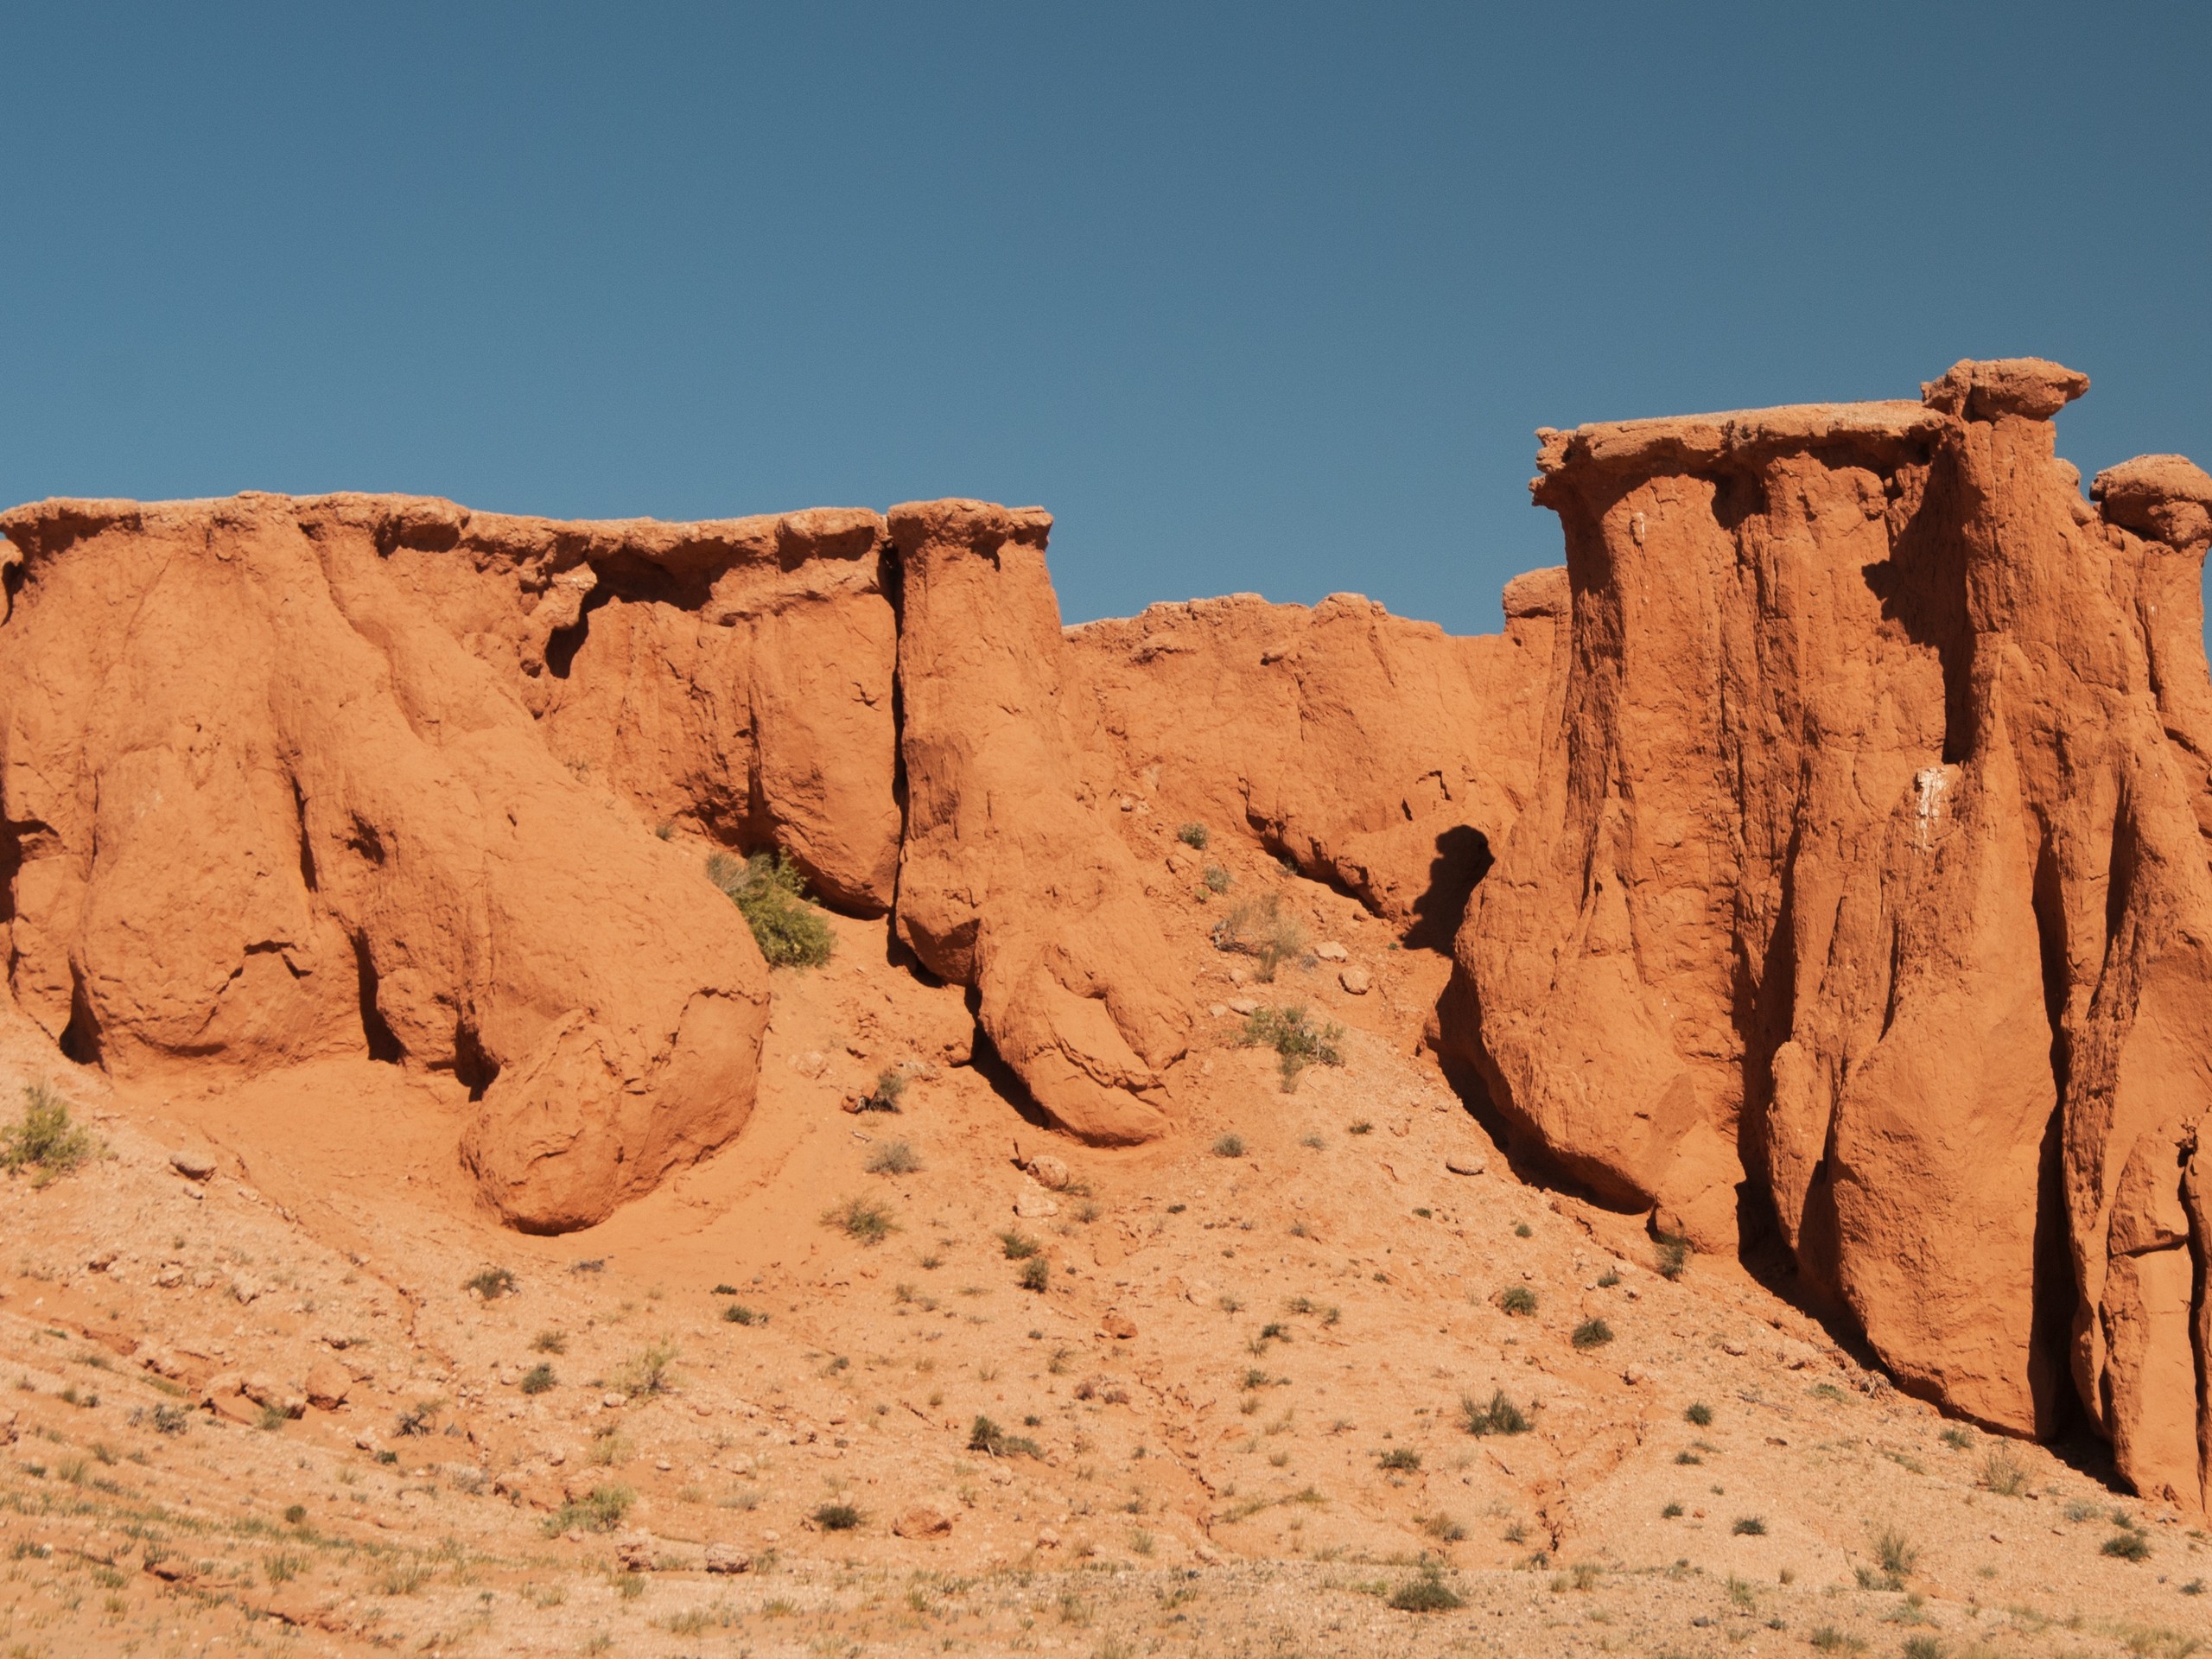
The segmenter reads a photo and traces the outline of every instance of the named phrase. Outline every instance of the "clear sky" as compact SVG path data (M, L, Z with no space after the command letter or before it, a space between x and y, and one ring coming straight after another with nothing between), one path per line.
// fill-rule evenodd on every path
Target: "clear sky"
M32 5L0 9L0 498L404 489L549 515L694 517L961 493L1051 506L1061 602L1071 621L1227 590L1304 601L1349 588L1463 632L1496 628L1502 579L1560 557L1555 522L1527 504L1535 426L1792 401L1904 396L1962 355L2046 354L2092 374L2094 390L2061 418L2060 450L2088 471L2146 449L2212 457L2212 6L2039 5Z

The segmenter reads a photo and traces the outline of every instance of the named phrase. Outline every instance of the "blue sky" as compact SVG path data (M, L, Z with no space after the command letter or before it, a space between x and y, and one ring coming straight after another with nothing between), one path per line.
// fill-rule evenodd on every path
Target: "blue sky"
M690 517L963 493L1051 506L1056 580L1070 620L1234 589L1300 601L1349 588L1462 632L1495 628L1502 580L1559 556L1555 522L1527 504L1535 426L1789 401L1908 395L1961 355L2048 354L2093 375L2091 395L2061 417L2060 450L2088 470L2148 449L2212 457L2212 6L106 6L80 3L0 11L0 498L392 488L552 515Z

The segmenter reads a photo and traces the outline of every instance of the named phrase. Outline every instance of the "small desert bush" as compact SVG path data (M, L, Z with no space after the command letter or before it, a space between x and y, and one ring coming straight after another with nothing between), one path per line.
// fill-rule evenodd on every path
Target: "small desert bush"
M550 1363L541 1363L532 1366L521 1378L518 1385L523 1394L533 1395L549 1391L556 1386L556 1378Z
M1332 1023L1313 1024L1303 1007L1258 1007L1249 1017L1238 1039L1243 1046L1270 1047L1278 1054L1282 1091L1294 1091L1302 1071L1313 1063L1339 1067L1344 1062L1338 1045L1344 1034L1343 1027Z
M614 1531L635 1500L635 1492L623 1484L594 1486L585 1497L566 1503L543 1523L547 1536L555 1538L572 1529L604 1533Z
M46 1082L34 1082L23 1086L24 1110L16 1124L0 1126L0 1164L12 1174L29 1166L34 1172L33 1183L36 1187L72 1172L98 1152L98 1144L90 1131L72 1121L68 1106Z
M1398 1611L1420 1613L1446 1611L1462 1607L1464 1599L1443 1581L1440 1569L1433 1564L1424 1568L1419 1576L1399 1585L1389 1597L1389 1605Z
M917 1173L922 1166L921 1160L908 1144L903 1141L895 1141L885 1143L875 1150L868 1160L866 1166L868 1173L898 1176Z
M1259 965L1258 977L1264 982L1271 982L1283 962L1297 962L1305 957L1308 946L1304 925L1285 911L1279 895L1270 893L1237 905L1212 930L1212 941L1218 950L1255 957Z
M1467 1433L1478 1436L1496 1434L1512 1435L1527 1432L1531 1426L1525 1414L1499 1389L1486 1404L1477 1401L1471 1395L1462 1395L1460 1402L1461 1421Z
M835 938L821 913L806 900L801 873L783 855L760 852L741 862L722 853L714 854L707 861L708 878L736 905L748 924L763 956L772 968L818 967L830 959Z
M516 1292L519 1287L518 1281L512 1271L504 1267L487 1267L464 1281L463 1288L474 1291L484 1301L495 1301L504 1295Z
M1210 836L1206 826L1199 822L1184 823L1178 830L1178 839L1193 849L1202 850L1208 845Z
M888 1208L865 1198L855 1197L823 1213L823 1224L837 1228L855 1240L870 1246L880 1243L898 1229Z
M1033 1440L1007 1433L988 1415L977 1414L973 1421L968 1448L996 1458L1023 1455L1036 1459L1042 1458L1041 1449Z
M652 1343L616 1372L613 1385L630 1395L648 1397L669 1392L674 1386L673 1365L678 1352L674 1342L664 1340Z
M887 1068L879 1073L874 1089L859 1102L858 1109L864 1112L897 1113L908 1083L906 1074L895 1068Z

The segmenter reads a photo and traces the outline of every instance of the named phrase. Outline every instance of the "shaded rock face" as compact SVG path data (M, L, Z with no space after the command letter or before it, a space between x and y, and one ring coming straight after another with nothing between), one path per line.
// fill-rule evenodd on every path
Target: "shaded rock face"
M551 1231L590 1223L736 1131L751 1110L766 1010L766 969L743 923L675 852L610 812L554 757L499 675L458 644L392 571L388 537L409 523L404 505L245 497L167 506L49 502L0 518L20 557L0 668L0 862L11 992L73 1058L127 1077L217 1062L262 1067L346 1053L450 1072L475 1103L463 1150L489 1200L516 1226Z
M2207 874L2208 683L2199 594L2212 480L2178 457L2145 457L2101 476L2085 501L2048 422L2087 378L2038 359L1960 364L1915 403L1816 406L1545 432L1535 494L1564 525L1573 616L1564 694L1533 795L1460 931L1444 1039L1481 1070L1496 1104L1583 1179L1709 1249L1734 1248L1745 1226L1777 1230L1805 1276L1841 1298L1905 1384L1994 1427L2046 1434L2075 1403L2104 1430L2138 1490L2202 1511L2212 1471L2205 1132L2212 1083L2212 874Z
M1071 714L1085 723L1089 770L1101 794L1124 779L1141 779L1148 810L1248 836L1313 876L1356 893L1375 912L1408 927L1415 942L1446 945L1470 894L1533 791L1548 693L1554 687L1554 638L1567 613L1565 572L1551 569L1519 577L1506 591L1503 634L1452 638L1433 625L1404 620L1358 595L1337 594L1314 607L1269 604L1254 594L1150 607L1135 619L1095 622L1068 631L1071 671L1088 703Z

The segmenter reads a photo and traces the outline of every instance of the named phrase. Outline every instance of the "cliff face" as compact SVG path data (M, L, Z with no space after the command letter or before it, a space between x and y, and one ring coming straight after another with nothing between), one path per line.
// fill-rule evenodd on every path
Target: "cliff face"
M470 1118L461 1155L510 1225L552 1231L593 1224L739 1132L757 1096L769 978L748 930L702 874L707 849L782 849L838 909L881 916L926 976L966 988L977 1028L1055 1125L1101 1147L1173 1135L1204 1085L1192 1058L1201 969L1164 919L1155 827L1195 821L1353 894L1413 944L1454 943L1433 1042L1474 1069L1498 1111L1600 1196L1714 1252L1777 1242L1910 1388L1999 1429L2045 1435L2086 1412L2139 1488L2201 1512L2212 1479L2212 683L2202 650L2201 564L2212 534L2212 479L2178 456L2145 456L2080 487L2049 422L2087 379L2030 359L1957 366L1915 402L1812 406L1544 432L1535 495L1563 524L1567 564L1509 584L1502 635L1457 639L1345 594L1309 609L1237 595L1064 630L1046 569L1049 514L957 499L683 524L533 520L396 495L36 504L0 517L0 915L11 995L73 1058L156 1083L209 1066L255 1074L345 1055L445 1075ZM1167 872L1194 882L1206 855L1173 849Z
M2206 861L2206 684L2198 587L2212 479L2171 456L2113 468L2084 501L2048 422L2088 381L2052 364L1961 363L1913 403L1810 407L1547 432L1535 493L1563 523L1574 619L1564 698L1535 796L1463 925L1444 1039L1480 1067L1497 1105L1583 1179L1712 1249L1771 1224L1808 1276L1840 1295L1900 1379L1982 1421L2028 1434L2051 1430L2069 1393L2105 1431L2138 1489L2202 1509L2212 1427L2206 1372L2204 1116L2212 1099L2212 881Z

